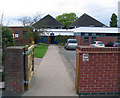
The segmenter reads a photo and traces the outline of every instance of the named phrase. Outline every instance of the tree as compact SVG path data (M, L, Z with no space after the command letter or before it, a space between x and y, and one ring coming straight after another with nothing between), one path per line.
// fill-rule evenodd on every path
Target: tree
M33 38L36 45L39 39L40 39L40 35L38 31L35 31L33 34Z
M0 26L4 25L3 24L4 18L4 14L2 14L0 18Z
M0 48L0 49L2 53L0 53L0 58L3 58L1 59L0 60L3 60L1 61L0 62L0 64L3 66L4 66L4 48L10 46L14 46L14 41L13 37L12 32L9 28L5 27L0 27L2 28L2 32L1 31L0 33L2 33L1 36L2 34L2 48ZM3 64L1 64L1 63L2 63Z
M18 21L20 21L23 25L24 27L27 26L31 27L34 23L41 19L41 14L37 13L35 13L32 17L28 16L24 16L18 19Z
M24 38L28 38L32 40L33 41L34 40L36 44L40 36L40 33L44 33L42 31L40 32L41 31L37 32L38 31L33 32L32 27L33 24L41 19L41 14L39 13L35 13L32 17L28 16L24 16L18 19L18 21L20 21L23 25L27 32L28 33L23 36Z
M31 17L27 16L24 16L18 19L18 21L19 21L24 25L22 26L27 26L31 25L31 20L32 22Z
M8 26L10 22L10 20L8 20L4 17L4 13L3 12L0 16L0 26Z
M33 24L40 20L41 19L41 15L43 15L38 12L34 14L32 18L32 24Z
M117 23L118 19L117 21L117 15L114 13L113 13L110 19L111 19L110 23L110 27L117 27Z
M56 17L56 20L60 21L65 27L66 28L78 18L75 13L63 13L63 14Z

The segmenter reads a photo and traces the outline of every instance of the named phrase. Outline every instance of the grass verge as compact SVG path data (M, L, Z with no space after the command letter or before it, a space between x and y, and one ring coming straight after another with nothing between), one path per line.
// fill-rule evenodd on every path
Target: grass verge
M39 46L35 46L34 52L34 56L37 58L43 58L48 48L49 47Z
M34 51L34 57L39 58L43 58L48 48L48 46L40 45L42 46L37 45L39 46L35 46ZM20 45L24 47L26 46L24 45ZM47 44L46 43L46 45L47 45ZM29 52L29 54L30 54L30 53Z

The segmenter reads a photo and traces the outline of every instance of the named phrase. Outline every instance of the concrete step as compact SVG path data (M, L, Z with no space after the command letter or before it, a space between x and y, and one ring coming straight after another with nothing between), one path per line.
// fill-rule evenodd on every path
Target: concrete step
M3 72L2 68L1 70L0 68L0 72Z
M0 70L0 83L2 80L2 74L3 70L1 68Z

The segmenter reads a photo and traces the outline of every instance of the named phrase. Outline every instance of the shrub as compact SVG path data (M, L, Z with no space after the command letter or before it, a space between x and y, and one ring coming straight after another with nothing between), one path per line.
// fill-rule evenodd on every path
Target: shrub
M64 46L64 45L67 41L67 39L71 38L75 38L72 36L63 36L59 35L58 37L57 35L55 40L57 40L58 44Z
M15 43L13 42L15 42L13 38L12 32L9 28L5 27L2 27L2 49L4 49L6 47L15 45Z
M2 72L2 81L5 81L5 72Z
M0 33L2 33L1 36L2 34L2 66L4 66L4 48L10 46L14 46L15 44L13 37L12 32L9 28L6 27L2 27L2 32L1 31ZM5 79L4 80L5 76L3 71L2 74L2 81L6 80Z

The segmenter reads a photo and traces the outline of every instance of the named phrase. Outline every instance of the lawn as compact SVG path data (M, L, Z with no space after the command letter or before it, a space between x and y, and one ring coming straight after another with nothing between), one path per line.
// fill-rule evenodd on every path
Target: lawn
M35 45L34 52L34 57L39 58L43 58L48 48L48 44L46 44L42 43L44 44L40 43L36 46ZM26 46L24 45L20 45L24 47ZM29 45L29 47L30 47L30 46ZM30 53L29 52L29 54L30 54Z
M48 48L49 47L39 46L35 46L34 52L34 56L37 58L43 58Z

